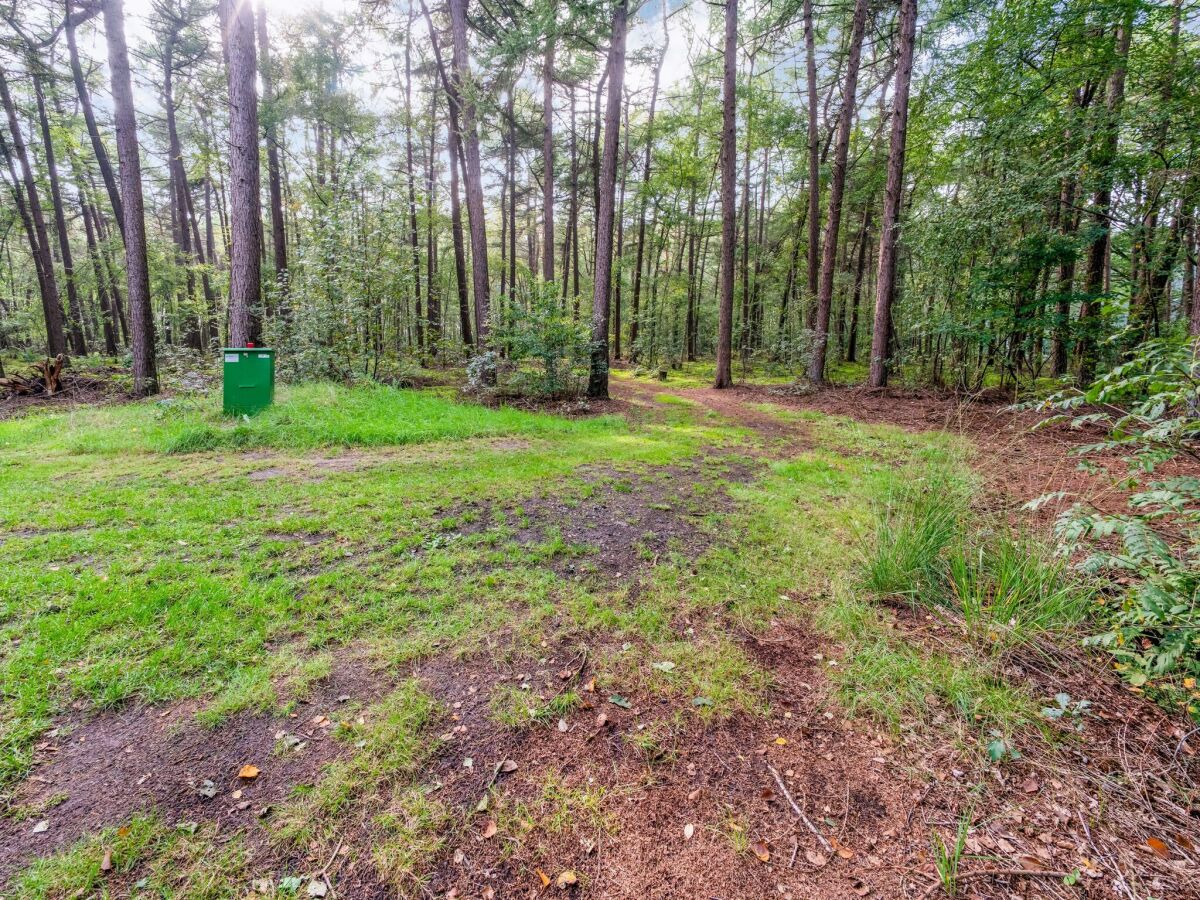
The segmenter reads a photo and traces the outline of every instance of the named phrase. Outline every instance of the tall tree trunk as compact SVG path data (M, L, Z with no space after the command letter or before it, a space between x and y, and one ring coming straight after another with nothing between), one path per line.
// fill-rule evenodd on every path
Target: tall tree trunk
M869 381L872 387L885 387L888 377L888 351L896 282L898 230L903 193L908 111L914 51L917 10L915 0L901 0L899 28L899 47L889 149L888 170L881 226L878 269L876 283L876 305L873 326Z
M18 184L24 183L26 207L22 215L35 263L47 335L47 349L50 356L67 352L63 316L48 231L27 148L17 117L16 108L9 88L6 72L0 67L0 100L3 104L12 141L12 150L20 167L20 183L14 170L12 176L19 207L20 201ZM6 147L5 154L12 171L12 157Z
M853 299L847 339L846 361L851 362L857 361L857 349L861 299L865 272L873 210L873 203L868 200L860 235L853 293Z
M619 161L621 171L619 208L617 214L616 266L614 278L613 326L614 344L614 356L618 359L622 359L621 348L622 291L624 272L624 208L629 164L629 101L627 93L622 100L624 129L623 149Z
M450 183L451 224L460 325L464 344L469 347L473 345L472 329L470 316L461 205L459 189L459 143L452 120L447 125L447 137L449 157Z
M637 360L639 353L637 342L640 325L640 303L645 242L648 195L648 186L651 176L652 151L654 138L653 130L662 69L669 42L664 10L664 33L666 41L654 67L653 82L646 129L646 140L642 176L642 189L639 194L639 216L630 312L629 339L630 360Z
M97 300L100 307L106 356L114 357L117 353L116 331L112 306L107 287L107 280L103 267L93 222L92 205L86 198L82 204L82 211L85 227L89 259L91 263L96 287ZM85 196L81 183L80 188L81 197Z
M119 230L124 240L124 217L115 173L96 121L89 91L80 62L76 40L76 24L71 15L71 0L67 0L67 13L64 20L72 75L75 88L84 117L89 137Z
M570 179L571 193L569 209L569 229L571 237L572 253L571 263L572 273L572 282L573 312L574 318L578 319L580 306L578 216L579 205L578 198L578 162L577 143L576 98L575 88L573 84L570 91L571 109L571 121L570 152L571 160Z
M847 173L848 153L857 95L857 81L867 14L868 0L856 0L852 22L845 80L832 168L827 222L823 239L821 273L817 299L817 312L812 353L808 373L810 382L817 385L824 383L825 361L842 206Z
M723 113L721 137L721 183L722 229L717 351L714 387L727 388L732 386L732 354L734 258L734 246L736 238L736 185L735 181L736 123L737 0L726 0L723 70Z
M1113 168L1117 154L1120 116L1123 107L1127 64L1133 29L1134 6L1130 2L1115 33L1115 65L1109 76L1106 94L1105 122L1100 131L1099 146L1093 160L1098 180L1091 211L1092 224L1098 235L1089 248L1084 284L1085 298L1080 312L1079 363L1080 382L1086 386L1095 377L1098 360L1098 337L1096 333L1102 295L1107 292L1106 280L1111 232L1110 214L1112 198Z
M609 346L609 301L611 284L616 171L625 62L625 50L627 19L627 0L619 0L614 10L611 43L608 62L609 86L600 185L600 202L597 219L597 243L592 315L592 349L588 394L592 398L608 398Z
M426 251L426 303L429 345L432 355L436 356L441 342L442 318L440 291L435 284L437 259L436 239L433 225L434 221L435 163L437 156L437 114L436 93L430 92L429 131L430 136L427 161L426 194L427 242Z
M803 0L804 33L806 50L806 73L808 104L808 207L807 278L808 294L806 306L807 312L807 323L810 329L815 325L816 303L820 257L820 155L817 110L817 80L813 21L812 0Z
M123 0L104 0L103 10L110 70L123 211L125 219L125 249L127 288L130 316L129 324L135 395L144 396L159 392L155 353L155 331L151 305L140 165L140 153L124 25Z
M231 346L242 347L258 338L260 327L258 319L261 296L261 263L262 227L260 201L259 136L256 81L257 75L254 12L250 0L221 0L220 6L228 49L228 78L230 113L230 225L231 229L229 314Z
M268 180L274 269L283 315L287 315L287 298L289 290L287 243L282 192L277 115L278 111L274 86L275 73L270 52L269 32L267 26L265 0L259 0L257 15L257 27L258 47L261 58L261 73L265 111L265 136L267 148Z
M555 59L555 34L547 35L542 77L543 85L543 241L545 248L542 260L542 276L544 281L553 283L555 279L554 258L555 239L554 234L554 142L553 119L553 78Z
M414 11L410 8L408 28L406 30L404 57L405 65L405 137L407 169L408 214L409 212L412 277L415 295L414 319L416 332L418 353L422 353L424 349L424 327L422 302L418 228L415 195L415 177L412 135L411 74L411 36Z
M461 114L461 129L464 139L466 170L465 182L472 255L472 276L478 340L480 345L488 344L490 324L490 289L488 271L488 254L479 144L476 122L476 107L470 90L464 91L463 86L470 77L466 27L466 0L448 0L453 41L453 64L455 81Z

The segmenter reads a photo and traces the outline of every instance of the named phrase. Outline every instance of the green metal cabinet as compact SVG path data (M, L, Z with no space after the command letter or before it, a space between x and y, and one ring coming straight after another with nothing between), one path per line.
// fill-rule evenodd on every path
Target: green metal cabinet
M272 404L274 396L275 372L275 350L270 348L223 348L223 407L226 414L234 415L253 414Z

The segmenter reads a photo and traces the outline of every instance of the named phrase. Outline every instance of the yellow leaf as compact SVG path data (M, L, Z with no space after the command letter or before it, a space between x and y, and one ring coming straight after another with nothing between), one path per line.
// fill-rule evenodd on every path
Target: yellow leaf
M238 774L239 777L246 780L254 780L259 776L260 771L256 766L249 764L242 766Z
M541 882L543 888L549 886L551 882L551 878L539 868L535 870Z
M770 858L770 853L766 844L761 841L757 841L751 844L750 849L761 862L768 862Z
M787 739L780 736L775 739L775 744L779 746L783 746L788 743Z

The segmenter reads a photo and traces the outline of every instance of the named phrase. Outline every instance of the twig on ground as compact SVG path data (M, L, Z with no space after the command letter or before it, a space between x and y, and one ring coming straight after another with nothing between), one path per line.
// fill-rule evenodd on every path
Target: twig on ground
M957 875L955 881L959 882L986 877L1029 877L1056 878L1060 879L1068 877L1071 873L1059 871L1052 871L1017 869L987 869ZM922 895L922 899L932 897L937 890L943 886L940 881L934 881Z
M829 842L808 818L789 792L778 770L768 763L764 763L774 779L780 791L791 807L798 818L818 840L822 846L827 852L832 853L833 849Z

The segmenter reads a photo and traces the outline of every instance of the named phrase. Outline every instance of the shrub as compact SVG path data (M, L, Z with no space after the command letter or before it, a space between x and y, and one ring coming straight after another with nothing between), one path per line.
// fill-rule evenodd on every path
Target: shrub
M1200 566L1196 565L1200 530L1200 478L1179 474L1161 475L1162 465L1178 459L1200 460L1200 369L1195 342L1181 334L1143 343L1127 359L1084 390L1068 389L1049 397L1038 406L1054 413L1042 423L1069 420L1075 427L1103 425L1107 438L1075 449L1083 468L1097 472L1096 456L1117 453L1125 469L1115 483L1128 492L1125 512L1110 514L1078 501L1059 516L1055 530L1064 554L1087 553L1079 567L1086 572L1109 577L1114 589L1106 609L1105 629L1089 638L1091 644L1104 647L1116 657L1116 666L1132 686L1153 691L1161 700L1188 702L1189 712L1197 713L1195 679L1200 676ZM1042 496L1029 504L1033 509L1063 493Z
M512 304L496 329L494 345L506 353L505 363L495 362L495 392L501 395L553 399L571 399L581 395L586 385L591 348L590 329L586 323L577 319L563 306L553 283L544 283L539 291L532 295L528 307Z

